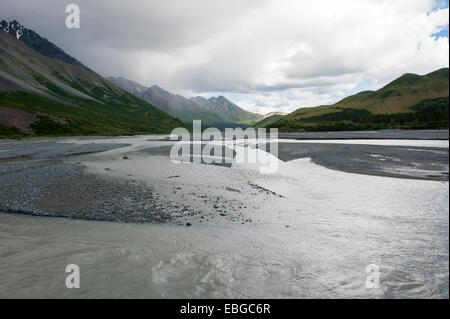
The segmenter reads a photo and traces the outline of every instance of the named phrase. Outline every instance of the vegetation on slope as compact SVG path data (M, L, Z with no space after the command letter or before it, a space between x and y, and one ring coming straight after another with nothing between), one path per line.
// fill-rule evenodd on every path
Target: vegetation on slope
M267 117L257 122L252 126L255 128L262 128L269 127L274 123L284 118L286 116L282 115L273 115L268 117Z
M307 118L302 118L295 121L289 121L283 120L270 124L264 127L277 127L282 132L305 131L337 131L364 130L396 128L399 129L435 129L448 128L449 114L449 97L441 97L443 98L429 99L425 100L413 106L410 112L387 114L375 114L369 111L362 109L341 109L333 112Z
M346 98L333 105L327 105L309 108L301 108L282 119L265 125L265 127L276 127L283 131L322 131L361 130L394 128L408 129L431 128L448 128L449 68L444 68L426 75L405 74L377 91L365 91Z
M94 101L72 98L71 100L79 105L79 107L75 107L44 97L38 95L25 92L0 92L0 105L7 107L19 109L32 114L37 114L39 121L31 125L33 129L33 135L39 136L80 135L123 135L157 133L168 133L172 128L184 125L179 121L171 118L161 111L155 108L150 108L146 105L136 105L133 107L127 107L121 104L110 104L106 106L100 103ZM13 128L9 130L1 129L2 137L24 136L27 134L21 133ZM68 124L63 124L51 118L58 117L66 120Z
M186 127L183 123L148 103L138 98L107 81L97 74L77 66L43 56L8 34L0 31L0 106L10 109L16 109L29 113L36 121L28 123L32 130L31 136L52 135L120 135L162 133L168 133L175 127ZM0 137L15 137L28 135L17 127L6 127L0 118Z

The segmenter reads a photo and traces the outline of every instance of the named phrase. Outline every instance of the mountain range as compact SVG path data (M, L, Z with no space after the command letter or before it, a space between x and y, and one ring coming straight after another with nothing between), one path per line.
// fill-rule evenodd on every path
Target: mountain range
M392 128L412 129L419 128L448 128L449 68L444 68L425 75L405 74L378 90L361 92L346 98L334 104L299 109L289 114L277 112L261 115L246 111L223 96L206 98L199 96L188 98L167 91L157 86L147 87L122 77L105 79L43 37L14 20L10 22L3 20L0 24L0 137L52 135L114 135L168 133L175 127L189 127L193 119L201 119L204 127L211 126L220 128L231 127L276 127L283 131L306 131L357 130Z
M182 121L190 124L194 120L202 120L202 125L207 126L211 126L220 128L240 126L248 126L263 118L263 115L253 113L246 111L223 96L206 98L200 96L188 98L171 93L156 85L148 88L136 82L120 77L116 78L108 76L108 80L140 98L154 105L165 112Z
M168 133L175 127L186 126L182 123L149 103L138 98L91 71L46 40L39 40L38 51L33 44L25 40L28 36L43 39L32 31L22 27L16 20L6 25L3 21L0 33L0 137L35 135L117 135L159 133Z
M214 97L210 97L209 99L199 96L195 97L191 97L190 99L198 104L211 111L217 114L226 121L239 123L244 124L251 124L256 122L265 116L258 114L249 112L244 110L223 96Z
M202 120L202 126L212 126L216 127L222 125L227 125L217 114L205 109L199 105L180 95L173 94L155 85L154 85L137 96L150 103L151 103L165 112L184 122L192 124L192 120Z

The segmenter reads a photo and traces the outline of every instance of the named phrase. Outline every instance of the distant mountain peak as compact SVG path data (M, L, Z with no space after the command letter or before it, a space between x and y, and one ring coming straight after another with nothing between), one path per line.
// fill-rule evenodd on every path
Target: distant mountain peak
M196 103L217 114L221 117L229 121L248 124L257 121L261 116L261 115L249 112L243 109L222 95L215 97L211 97L207 99L201 96L191 97L190 100Z
M206 98L201 96L192 97L188 99L178 94L174 94L166 90L155 84L150 87L145 87L138 83L122 77L109 77L108 80L125 90L142 99L154 105L165 112L185 122L189 123L195 119L201 119L207 125L217 125L217 126L242 124L247 125L259 119L262 115L251 113L244 110L232 102L222 95L215 97Z
M14 36L18 39L23 35L25 28L16 20L10 21L12 22L6 22L8 21L4 20L2 21L1 22L1 26L2 30Z
M41 36L32 30L26 28L15 19L11 21L2 20L0 23L0 29L5 32L13 36L41 54L48 57L60 60L67 63L78 66L82 67L88 71L92 71L77 60L66 53L60 48L51 42Z
M188 98L192 101L204 107L207 102L207 99L201 96L198 96L194 97Z
M166 90L162 88L157 85L153 85L150 87L142 93L148 92L152 92L156 94L163 95L173 95L173 94Z
M163 91L165 91L168 92L159 86L157 85L153 85L149 88L152 89L159 90Z

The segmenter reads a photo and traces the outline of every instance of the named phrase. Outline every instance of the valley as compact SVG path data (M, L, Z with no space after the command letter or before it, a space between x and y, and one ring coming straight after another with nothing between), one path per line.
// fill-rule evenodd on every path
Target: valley
M325 10L315 1L309 3L276 1L252 2L254 9L243 2L181 2L171 5L159 1L123 2L83 1L81 27L64 27L62 3L44 6L16 1L1 4L7 18L0 23L0 298L139 298L202 299L395 298L449 299L449 89L448 46L448 9L431 2L405 7L381 1L359 2L354 11L330 1ZM186 313L214 314L219 309L176 300ZM67 286L67 265L77 266L82 279L77 288Z

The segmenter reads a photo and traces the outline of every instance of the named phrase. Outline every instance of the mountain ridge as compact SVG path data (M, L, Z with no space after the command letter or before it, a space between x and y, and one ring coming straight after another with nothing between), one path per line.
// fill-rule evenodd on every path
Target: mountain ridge
M186 123L192 123L193 120L202 120L202 123L206 126L219 126L225 123L218 115L206 109L186 98L180 95L171 93L155 84L138 95L138 97L154 105L165 112Z
M98 74L81 67L56 59L47 57L33 49L9 33L0 31L0 114L0 137L22 136L73 135L119 135L157 133L169 133L173 128L186 126L181 122L173 118L159 109L127 92L103 78Z
M214 112L226 120L238 123L247 124L251 124L260 119L262 115L254 113L248 112L229 100L221 95L217 97L210 97L209 99L199 96L189 98L207 109Z
M312 130L349 130L395 128L431 128L448 127L449 68L447 67L422 75L406 73L376 91L363 91L345 98L331 105L325 105L314 107L300 108L281 119L268 125L272 127L277 127L283 131Z
M142 85L137 82L130 80L120 76L121 77L114 77L108 76L110 77L106 77L107 80L122 88L123 89L132 94L135 95L141 94L143 92L148 89L148 88Z
M68 54L67 53L45 38L42 37L31 29L27 29L16 20L13 20L9 22L3 19L0 23L0 29L7 33L8 33L24 43L31 48L45 56L50 58L54 58L77 66L82 67L92 72L92 70L87 67L76 59Z
M186 98L178 94L174 94L156 85L150 87L146 87L134 81L121 77L116 78L108 76L108 80L140 98L154 105L160 109L186 123L192 123L193 120L202 120L203 125L224 128L228 126L233 127L241 125L246 126L262 117L261 115L249 112L244 110L223 96L213 97L206 99L200 96L196 97ZM136 90L137 86L141 89Z

